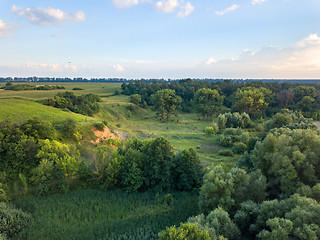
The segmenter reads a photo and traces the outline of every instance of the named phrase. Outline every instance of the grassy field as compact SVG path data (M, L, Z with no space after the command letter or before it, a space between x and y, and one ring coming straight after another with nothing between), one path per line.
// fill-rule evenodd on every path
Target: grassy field
M62 90L38 91L16 91L0 90L0 120L9 119L27 119L33 117L37 117L54 122L58 122L68 118L72 118L81 123L88 122L100 121L104 120L108 122L108 127L112 130L125 133L126 136L145 138L163 136L169 139L177 151L192 147L196 149L200 156L201 160L206 166L210 166L212 163L217 164L222 162L229 167L233 166L238 156L230 157L219 156L217 153L221 148L217 142L217 137L209 137L204 134L205 128L211 125L212 121L202 120L194 113L179 113L167 122L161 121L155 117L155 112L150 109L143 109L138 107L133 111L129 111L127 107L129 103L129 97L122 95L114 95L114 91L120 88L121 84L115 83L40 83L42 84L63 86L67 89ZM77 95L92 93L99 95L102 99L100 113L93 118L46 106L37 103L38 100L53 97L57 92L70 91L75 87L79 87L83 89L79 91L72 91ZM35 85L39 85L39 83L31 83Z
M84 190L62 195L56 195L45 197L35 197L18 200L14 203L16 207L31 213L35 221L29 228L16 238L25 240L30 239L40 239L44 240L49 239L61 240L72 239L110 239L112 236L117 238L125 233L135 235L140 229L154 233L164 230L166 226L170 226L187 220L187 218L198 213L198 196L194 193L171 193L172 201L170 195L155 195L147 192L143 193L127 194L119 190L106 192L98 190Z
M62 121L68 118L72 118L79 122L89 121L93 121L93 118L70 112L71 111L63 111L59 109L43 105L34 101L24 100L25 99L7 98L2 98L0 101L0 120L5 120L9 119L16 120L22 120L29 119L35 117L39 117L44 120L53 122L54 123Z

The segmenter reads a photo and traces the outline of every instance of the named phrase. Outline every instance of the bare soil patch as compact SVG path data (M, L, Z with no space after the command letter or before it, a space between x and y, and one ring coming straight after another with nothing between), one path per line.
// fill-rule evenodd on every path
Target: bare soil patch
M118 133L117 134L117 135L110 131L111 130L107 127L104 127L104 129L105 130L101 131L95 128L92 128L92 130L94 133L96 137L96 140L92 140L92 143L98 143L104 140L113 139L119 139L123 140L123 136Z

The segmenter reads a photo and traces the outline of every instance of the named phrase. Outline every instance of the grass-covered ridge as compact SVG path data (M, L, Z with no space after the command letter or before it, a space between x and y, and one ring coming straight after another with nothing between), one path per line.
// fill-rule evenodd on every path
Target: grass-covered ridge
M2 98L0 101L0 109L1 107L0 116L0 121L8 119L20 119L20 120L33 118L34 117L38 117L44 120L54 122L60 122L68 118L71 118L79 122L91 119L90 117L84 116L80 114L73 113L69 111L64 111L57 109L53 107L43 105L34 101L27 100L23 99L9 98Z

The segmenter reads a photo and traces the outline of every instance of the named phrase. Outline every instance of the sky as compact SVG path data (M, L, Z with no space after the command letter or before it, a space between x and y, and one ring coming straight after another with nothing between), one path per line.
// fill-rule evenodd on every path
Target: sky
M258 79L262 78L275 79L320 79L320 0L76 0L0 0L0 77L25 77L29 76L50 77L122 78L137 79L141 78L174 79L191 78Z

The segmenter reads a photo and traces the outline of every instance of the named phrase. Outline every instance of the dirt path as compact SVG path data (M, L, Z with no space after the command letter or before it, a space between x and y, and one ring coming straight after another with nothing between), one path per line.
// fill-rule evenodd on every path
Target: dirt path
M319 130L320 128L320 122L313 122L318 128Z

